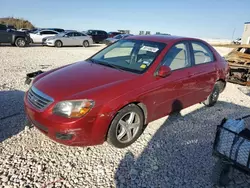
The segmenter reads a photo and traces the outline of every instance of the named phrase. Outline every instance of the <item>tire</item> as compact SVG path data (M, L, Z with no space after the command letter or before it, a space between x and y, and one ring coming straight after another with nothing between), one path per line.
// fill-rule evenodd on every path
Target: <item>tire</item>
M23 38L17 38L15 41L15 45L18 47L25 47L27 45L25 39Z
M143 129L144 121L144 116L142 111L138 106L134 104L129 104L131 105L126 106L119 111L112 121L108 131L107 138L107 142L115 147L120 148L124 148L130 145L136 141L142 133ZM124 122L121 125L120 122Z
M214 165L212 174L211 178L214 185L221 186L226 186L228 185L230 181L230 177L232 172L232 168L231 165L227 164L221 160L218 160L215 165Z
M62 42L60 40L56 40L58 41L55 41L55 47L58 47L59 48L63 46Z
M84 42L83 40L83 47L89 47L89 43L86 39Z
M219 82L215 82L217 83L215 84L212 92L203 103L207 106L208 106L210 107L215 105L218 99L220 92L220 84Z

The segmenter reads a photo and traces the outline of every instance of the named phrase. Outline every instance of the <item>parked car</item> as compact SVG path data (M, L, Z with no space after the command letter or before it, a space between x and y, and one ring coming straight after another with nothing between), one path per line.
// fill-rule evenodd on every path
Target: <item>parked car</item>
M109 32L108 35L109 38L112 38L116 36L117 35L123 34L119 32Z
M6 25L7 29L13 30L17 30L16 29L14 25Z
M229 81L234 83L238 83L238 84L250 86L250 45L244 44L246 45L241 45L238 47L234 49L228 54L224 57L227 62L229 63L230 71L229 77Z
M143 128L148 123L171 113L201 102L208 106L213 106L217 102L219 94L223 91L226 85L228 69L228 64L209 44L201 40L192 38L168 36L149 36L134 36L118 41L102 50L86 60L45 72L36 76L30 88L26 93L24 98L26 113L31 122L43 133L55 141L66 145L81 146L101 144L106 140L115 147L123 148L133 143L142 134Z
M0 24L0 44L2 43L6 43L20 47L24 47L29 44L31 40L29 35L24 32L8 29L6 25Z
M32 33L30 33L30 38L31 36L32 43L42 43L43 38L48 37L54 36L58 34L59 34L59 32L51 30L38 30Z
M40 29L38 28L34 28L27 31L29 33L33 33L37 31L38 30Z
M104 40L104 42L106 45L110 45L117 41L125 38L130 36L134 36L131 34L118 34L120 35L116 35L116 36L112 38L108 38Z
M241 38L238 38L231 43L239 45L241 44Z
M93 43L92 37L87 35L80 32L63 32L65 33L60 33L57 35L53 37L47 37L43 39L43 42L45 45L58 47L67 46L82 46L87 47Z
M94 42L95 43L99 43L106 39L107 37L108 39L108 35L107 32L100 30L89 30L85 33L88 35L92 36L92 38Z

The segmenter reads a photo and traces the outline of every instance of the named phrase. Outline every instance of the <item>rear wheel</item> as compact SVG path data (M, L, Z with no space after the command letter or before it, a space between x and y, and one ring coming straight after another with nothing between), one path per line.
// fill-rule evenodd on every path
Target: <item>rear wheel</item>
M220 91L220 84L219 82L215 82L217 83L215 84L212 92L203 103L207 106L214 106L216 103L218 99Z
M89 42L87 41L83 41L83 46L85 47L89 47Z
M63 45L61 41L59 41L59 40L55 42L55 47L59 47L57 48L62 47L62 45Z
M15 45L18 47L25 47L26 45L26 40L25 42L24 38L17 38L15 41Z
M122 148L126 147L130 145L138 139L141 134L143 130L144 118L142 110L136 105L135 104L131 104L127 106L120 110L113 120L110 126L107 137L107 141L112 145L118 148Z

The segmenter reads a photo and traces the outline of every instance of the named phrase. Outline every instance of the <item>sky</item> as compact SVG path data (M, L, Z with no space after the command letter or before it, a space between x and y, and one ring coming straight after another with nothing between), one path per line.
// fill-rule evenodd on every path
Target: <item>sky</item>
M192 37L212 38L229 39L241 37L244 27L244 23L250 21L250 0L152 0L126 0L124 1L114 0L37 0L0 0L1 8L0 17L14 16L26 19L32 22L36 27L53 27L83 31L90 29L101 29L107 31L116 31L120 29L130 30L133 34L137 34L141 31L151 31L151 35L157 32L168 33L172 35L178 35Z

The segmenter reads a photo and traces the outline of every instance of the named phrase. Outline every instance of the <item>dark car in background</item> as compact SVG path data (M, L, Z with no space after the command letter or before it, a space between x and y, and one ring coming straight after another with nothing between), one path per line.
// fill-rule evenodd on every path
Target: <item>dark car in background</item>
M112 38L108 38L104 40L104 44L108 45L112 44L117 41L121 39L123 39L130 36L134 36L131 34L118 34L120 35L116 35L116 36Z
M93 41L94 43L98 43L102 42L109 37L108 36L108 35L106 31L100 30L87 30L86 34L92 36Z
M120 34L123 34L119 32L109 32L108 35L109 38L112 38Z
M28 34L25 32L13 30L9 28L5 25L4 24L0 24L0 44L2 43L6 43L20 47L24 47L30 43L31 41L29 34Z

